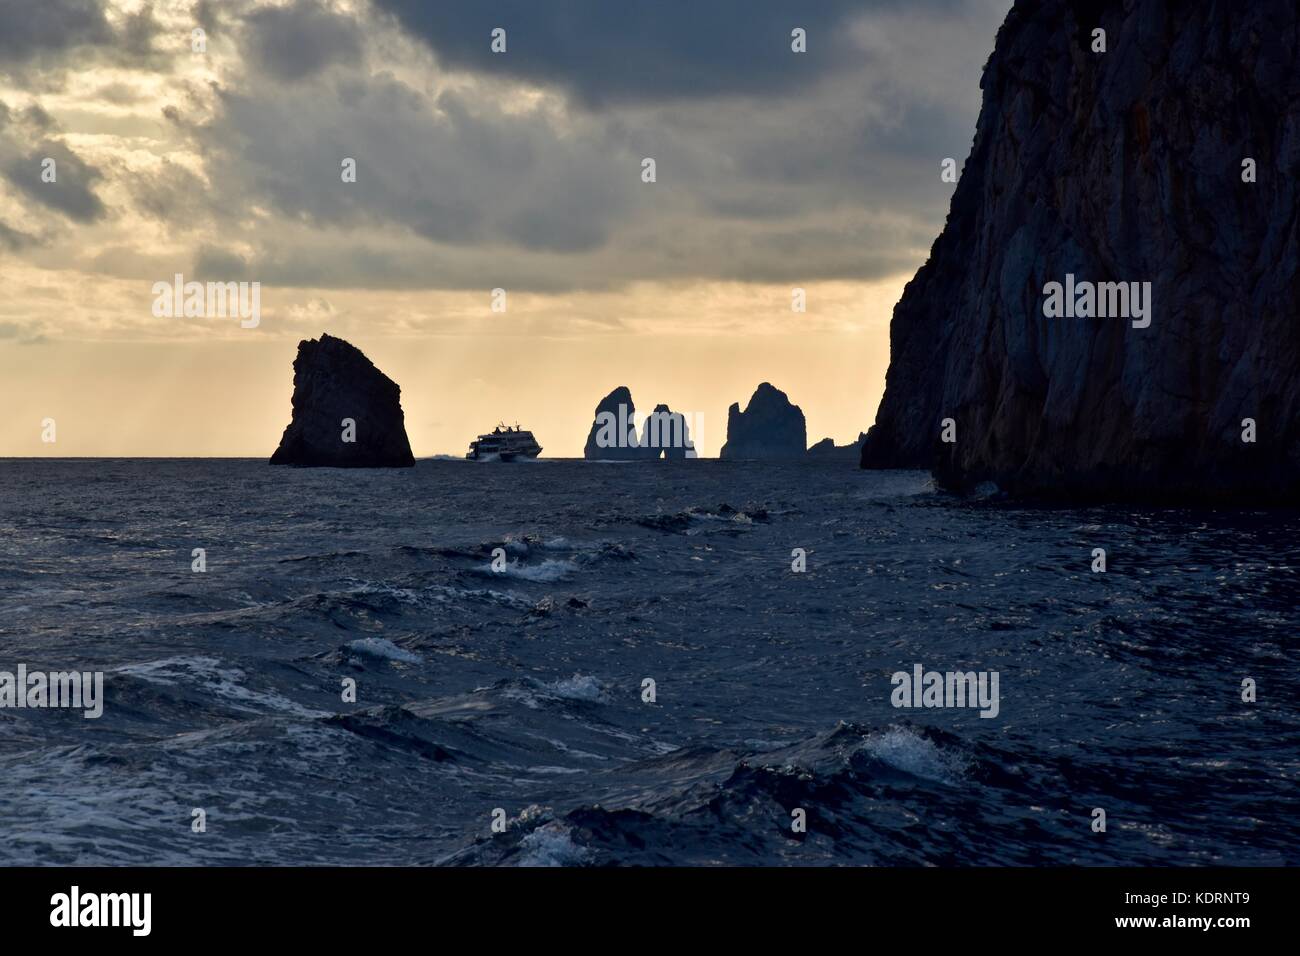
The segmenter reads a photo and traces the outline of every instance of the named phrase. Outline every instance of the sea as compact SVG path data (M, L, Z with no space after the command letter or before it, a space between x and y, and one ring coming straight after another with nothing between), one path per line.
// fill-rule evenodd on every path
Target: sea
M850 462L469 462L435 458L401 470L290 469L255 460L0 460L0 671L102 673L102 715L66 707L0 706L0 864L523 866L696 865L893 866L1072 865L1272 865L1300 863L1300 599L1300 514L1280 511L1024 506L993 495L962 499L935 489L925 472L861 472ZM996 708L901 691L928 672L984 675L997 690Z

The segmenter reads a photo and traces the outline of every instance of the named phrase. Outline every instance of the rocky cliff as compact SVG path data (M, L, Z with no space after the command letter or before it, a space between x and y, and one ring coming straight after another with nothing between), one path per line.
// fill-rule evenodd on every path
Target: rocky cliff
M636 431L634 403L629 389L625 386L618 386L602 399L596 407L593 421L584 449L584 458L590 460L634 460L648 457L641 448Z
M405 431L399 386L377 369L361 351L344 340L323 333L319 340L301 340L294 363L294 385L291 421L269 463L276 465L353 467L408 467L415 464Z
M661 453L665 460L681 460L698 457L690 435L689 424L685 415L672 411L666 404L658 404L643 426L641 440L641 446L650 458L658 458Z
M808 457L818 459L839 459L857 461L860 457L862 445L865 439L865 434L860 434L856 442L843 446L836 446L832 438L825 438L811 446L807 451Z
M720 457L726 459L785 459L804 458L806 454L806 427L804 415L799 407L792 404L785 393L765 382L758 386L745 410L741 411L738 403L731 404L728 415L727 439L721 450Z
M667 405L659 404L646 419L639 437L636 430L636 411L630 391L626 386L619 386L602 399L596 408L593 422L584 449L584 458L591 460L648 460L697 458L693 445L686 416L672 411Z
M1297 279L1300 178L1300 16L1292 0L1228 4L1132 0L1097 3L1017 0L1000 31L982 81L983 101L973 146L954 192L946 226L894 310L886 393L860 459L864 467L933 467L942 484L962 489L990 479L1012 493L1069 497L1231 501L1296 500L1300 477L1300 283ZM1093 52L1101 29L1106 52Z

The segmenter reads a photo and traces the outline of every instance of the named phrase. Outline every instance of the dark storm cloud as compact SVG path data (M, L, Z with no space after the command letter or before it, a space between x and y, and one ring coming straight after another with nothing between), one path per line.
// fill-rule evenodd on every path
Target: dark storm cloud
M212 0L198 0L192 10L192 14L197 24L209 34L215 33L220 28L219 9L218 4Z
M115 41L114 46L124 62L135 62L143 64L155 58L154 40L164 31L155 18L152 6L147 3L137 11L127 16Z
M178 222L200 222L221 212L219 197L210 196L202 178L183 166L165 159L156 169L135 169L123 181L131 197L134 208L142 215L163 224Z
M75 222L90 223L103 217L106 209L92 188L105 177L100 169L74 152L58 138L60 130L54 119L39 104L17 111L0 100L0 179L16 187L19 193L37 205L60 212ZM0 232L0 243L12 250L37 244L32 238L6 225ZM46 160L53 160L54 181L48 183L43 177Z
M867 10L906 6L900 2L865 3L861 0L824 0L802 4L775 0L499 0L375 0L376 7L393 15L406 31L427 43L447 66L484 73L506 74L538 84L562 87L587 105L743 94L771 95L796 90L855 61L858 54L844 30L848 20ZM791 30L798 26L807 31L808 54L791 55ZM499 26L507 31L507 53L498 55L490 50L490 32ZM948 2L917 3L909 6L948 7Z
M0 247L14 253L37 244L36 238L11 227L0 220Z
M396 224L430 240L468 246L499 242L545 252L579 252L603 244L613 221L628 205L629 183L638 182L635 160L612 161L596 134L558 131L544 114L509 115L486 103L473 103L450 90L432 99L390 78L371 77L360 83L342 82L324 95L318 87L286 88L276 98L225 93L217 123L196 132L216 162L211 165L217 191L227 195L252 192L291 221L339 227ZM356 160L356 183L341 183L342 159Z
M33 128L43 133L52 130L56 124L48 112L38 104L34 104L23 111L23 119Z
M25 25L25 65L4 62L15 34L0 36L0 73L27 96L0 110L0 196L21 208L0 227L0 251L22 250L74 232L38 217L53 210L80 224L108 217L97 191L113 198L113 224L137 232L98 253L98 267L111 274L147 274L162 267L135 244L160 227L199 272L274 282L344 288L440 288L603 289L643 280L720 279L758 282L880 278L908 271L921 259L941 221L952 188L938 178L942 157L964 158L974 127L980 70L1009 0L827 0L804 4L771 0L477 0L361 0L196 0L187 15L162 2L134 4L105 21L98 4L80 0L22 3L0 0L0 26L20 7L64 16L66 32ZM33 97L77 72L105 65L172 75L160 83L108 73L93 100L116 107L86 117L51 99L47 115ZM69 138L67 123L101 135L162 136L157 162L101 151L101 140ZM195 24L208 31L215 81L200 84L172 71L191 62L186 34ZM498 25L508 30L508 53L490 53L490 31ZM790 52L790 30L807 29L808 54ZM40 182L41 158L58 161L58 183ZM658 181L641 181L642 158L656 158ZM344 158L357 161L354 183L339 176ZM521 85L542 87L552 96L529 96Z
M99 0L0 0L0 63L26 61L44 54L55 53L82 45L111 43L113 34Z
M99 64L167 73L172 66L165 44L156 43L164 31L154 14L153 3L146 3L129 12L119 14L116 24L107 17L108 0L0 0L0 72L29 92L60 89L66 73L81 71Z
M333 13L314 0L298 0L290 6L261 8L250 14L245 21L250 52L258 67L269 76L287 82L302 80L333 64L355 64L361 60L362 44L358 24L350 18Z
M241 256L227 250L205 244L200 247L195 256L193 273L205 280L214 281L237 281L247 278L248 264Z
M0 169L0 175L30 199L43 206L55 210L80 223L91 223L103 217L106 209L91 187L104 176L99 169L86 162L61 143L52 141L41 143L32 150L20 152L6 159ZM56 181L46 183L42 178L43 161L48 158L55 160Z

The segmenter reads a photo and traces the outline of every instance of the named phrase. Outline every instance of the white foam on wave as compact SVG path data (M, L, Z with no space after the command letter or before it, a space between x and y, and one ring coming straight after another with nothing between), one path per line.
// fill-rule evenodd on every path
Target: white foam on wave
M557 821L551 821L537 828L523 838L518 845L525 853L518 863L519 867L559 867L580 865L588 861L591 850L574 842L571 829Z
M966 761L958 755L944 751L931 741L912 730L904 727L893 727L883 733L870 735L864 738L862 748L872 756L894 768L917 777L947 784L956 784L961 778L966 768Z
M543 685L545 690L555 696L564 699L582 701L601 701L605 699L604 689L599 680L594 677L575 673L572 677L562 679Z
M400 603L421 607L425 605L426 596L408 588L399 587L380 582L361 581L356 579L345 579L345 583L352 585L351 589L341 593L348 597L371 597L375 596L392 598Z
M493 571L490 564L486 569L486 573L537 582L552 582L560 580L578 569L576 564L568 559L547 559L538 564L528 565L516 561L507 563L502 571Z
M204 692L225 700L236 709L254 713L277 712L312 718L327 716L327 712L306 708L277 693L260 691L244 686L245 674L240 668L226 664L217 658L201 656L179 656L117 667L110 672L140 679L150 683L167 686L191 684L200 686Z
M518 594L486 588L463 588L450 585L434 584L417 590L376 583L349 581L355 586L344 594L352 596L378 596L387 597L422 610L433 610L452 605L457 605L467 600L485 600L527 610L533 606L532 600Z
M569 541L564 536L555 536L547 538L539 534L515 534L511 533L505 535L502 542L502 546L509 554L522 555L529 553L532 548L553 549L563 550L569 548Z
M366 637L349 642L346 646L351 650L368 656L408 663L421 663L423 659L419 655L399 647L388 639L372 637Z
M548 684L528 677L519 683L511 683L503 688L502 693L506 698L519 701L530 709L539 710L545 706L544 699L602 703L608 700L603 683L595 677L575 673L572 677L559 679Z
M452 606L468 601L484 601L522 610L530 610L534 604L533 600L514 592L500 591L489 588L463 588L445 585L434 585L428 589L433 598L442 604Z
M295 812L303 798L299 780L318 780L321 766L358 766L367 747L359 737L319 723L274 715L166 736L159 741L108 741L52 746L0 756L0 819L5 820L5 839L0 842L0 865L115 865L192 866L198 863L231 865L276 862L278 851L264 833L296 834L302 823ZM188 826L170 826L180 807L189 807L196 793L207 794L208 824L237 835L213 841L195 839ZM214 774L213 769L236 759L239 769ZM309 859L324 863L336 858L327 851Z

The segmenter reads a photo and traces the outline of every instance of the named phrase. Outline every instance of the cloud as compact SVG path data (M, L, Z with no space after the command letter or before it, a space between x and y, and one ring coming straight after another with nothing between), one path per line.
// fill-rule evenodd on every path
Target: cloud
M248 278L248 264L243 257L232 251L203 243L198 249L193 270L194 275L202 281L240 281Z
M217 210L204 179L185 166L164 157L153 167L137 166L131 169L124 182L136 212L173 230L184 230L188 228L202 228L210 224Z
M96 0L0 0L0 63L21 63L52 53L57 53L80 46L112 43L114 35L100 3Z
M0 220L0 246L14 253L38 244L37 238L11 227Z
M313 0L298 0L290 6L260 8L249 14L244 21L247 27L246 35L252 57L259 68L270 77L284 82L294 82L310 77L335 64L356 65L362 57L361 27L352 18L334 13Z
M17 151L0 144L0 175L30 199L79 223L92 223L102 218L107 210L91 186L104 177L99 169L86 162L61 142L46 141L27 151ZM48 160L53 160L54 182L47 182L41 177Z
M448 68L494 75L506 74L531 83L562 88L587 106L738 95L769 97L793 93L854 63L858 51L848 39L845 22L866 10L896 8L901 2L864 3L859 0L825 0L799 5L779 0L619 0L578 0L473 2L412 0L375 0L375 7L392 15L408 33L426 43ZM808 54L793 54L791 32L798 26L806 31ZM506 53L492 53L490 37L496 27L506 30Z
M579 252L601 246L616 216L629 205L629 188L640 172L635 158L612 151L597 129L559 128L544 111L508 115L489 101L476 101L450 90L433 99L388 76L342 81L326 96L319 87L291 88L259 95L223 93L220 117L199 132L219 191L226 195L250 194L290 220L340 228L387 224L436 242L469 246L495 243L542 251ZM356 182L342 182L343 159L356 160Z
M155 18L152 4L146 3L139 9L126 15L112 44L121 62L134 63L140 67L157 70L169 70L171 61L168 55L155 49L155 40L166 31Z
M644 282L736 281L757 284L889 278L915 269L942 223L952 186L939 180L940 160L968 152L978 106L978 77L1008 0L787 3L729 0L705 4L558 0L552 3L417 3L398 0L127 4L109 18L110 34L137 39L99 58L113 65L80 78L76 93L44 98L33 87L0 111L0 179L30 215L8 218L0 243L47 268L82 268L129 278L196 270L277 285L326 289L599 291ZM210 32L208 52L196 57L179 41L163 63L158 29L182 38L197 22ZM68 217L32 252L33 209ZM508 28L508 53L490 54L488 32L498 24ZM39 181L40 157L58 161L59 190ZM789 51L793 24L808 30L808 54ZM658 182L640 181L644 157L656 159ZM357 161L357 182L341 181L344 158Z
M69 148L60 137L61 131L51 115L37 103L17 112L0 100L0 178L15 187L19 193L39 206L60 212L74 222L85 224L96 222L105 215L106 210L93 187L105 177L102 171ZM32 238L7 226L2 241L11 249L25 248L36 244ZM45 171L49 167L54 181L45 181Z
M21 345L36 345L45 344L48 340L45 334L38 328L11 322L0 322L0 341L14 341Z

